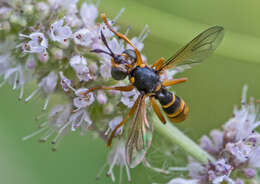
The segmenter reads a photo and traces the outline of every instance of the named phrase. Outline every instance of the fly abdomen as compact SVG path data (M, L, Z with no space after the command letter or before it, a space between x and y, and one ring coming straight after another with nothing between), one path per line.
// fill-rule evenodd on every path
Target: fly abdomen
M163 87L156 93L156 97L159 101L162 106L162 107L168 118L171 122L179 122L184 121L187 117L189 110L187 105L182 98L178 97L179 96L174 95L170 92L164 87Z
M185 103L183 99L175 95L173 95L171 101L169 99L169 103L166 105L164 105L162 106L164 111L169 119L170 120L173 122L179 122L184 121L187 117L189 110L187 104Z

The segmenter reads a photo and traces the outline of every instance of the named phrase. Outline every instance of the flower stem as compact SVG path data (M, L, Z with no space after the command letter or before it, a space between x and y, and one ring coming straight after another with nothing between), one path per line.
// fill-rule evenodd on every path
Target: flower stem
M216 160L215 159L201 148L192 140L181 131L177 128L170 122L167 122L165 125L160 122L154 115L153 118L154 121L153 122L154 125L156 130L167 138L168 140L177 145L194 158L202 163L207 163L209 160L214 162Z

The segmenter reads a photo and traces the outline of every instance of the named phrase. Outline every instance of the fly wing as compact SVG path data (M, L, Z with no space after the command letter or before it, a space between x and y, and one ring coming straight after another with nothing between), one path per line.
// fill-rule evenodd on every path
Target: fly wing
M197 36L184 47L180 50L174 55L164 62L162 66L158 69L160 71L171 68L181 65L188 65L198 63L202 61L214 52L222 40L224 35L224 28L219 26L215 26L208 29L201 33Z
M138 165L143 159L147 151L151 144L152 138L152 125L148 123L148 121L146 115L145 96L142 96L139 101L139 103L131 126L131 130L126 146L126 158L128 165L132 168Z

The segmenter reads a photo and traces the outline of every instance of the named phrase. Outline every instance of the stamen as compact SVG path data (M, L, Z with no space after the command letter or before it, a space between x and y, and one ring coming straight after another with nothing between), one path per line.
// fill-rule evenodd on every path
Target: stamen
M167 170L166 170L159 168L154 167L145 159L144 158L143 164L148 168L149 168L154 171L160 173L165 174L169 174L171 173Z
M96 7L98 8L100 4L100 2L102 1L98 0L96 2Z
M18 74L19 73L15 72L14 84L13 85L13 90L15 90L17 86L17 82Z
M50 129L50 130L46 132L46 134L39 140L42 142L43 142L47 141L50 136L56 131L52 129Z
M59 132L57 135L52 141L51 143L54 144L56 145L52 148L53 153L54 152L56 152L58 146L61 142L62 138L65 136L65 132L63 130L63 132L59 134Z
M1 87L5 84L7 80L4 80L4 81L0 83L0 87Z
M122 8L115 18L113 20L111 24L112 25L116 22L125 10L125 8Z
M106 163L105 163L96 176L96 179L100 179L101 174L103 173L105 169L108 164Z
M42 132L49 127L45 127L43 128L42 128L35 132L29 135L22 138L23 141L25 141L37 135Z
M248 88L248 86L246 85L244 85L242 92L241 102L242 106L245 106L246 102L246 96Z
M107 175L111 176L109 175L111 175L112 180L114 183L115 179L113 172L113 169L116 163L118 156L118 154L116 154L115 157L114 157L109 169L107 173Z
M146 24L144 28L138 37L138 40L142 42L143 42L146 37L147 37L150 32L148 25Z
M110 126L105 132L104 135L108 135L108 134L111 130Z
M31 38L29 36L21 33L19 33L19 36L22 37L27 38Z
M128 27L124 35L127 36L130 30L131 30L131 26L128 26Z
M42 128L46 126L49 122L50 121L47 121L39 125L39 128Z
M188 168L186 167L169 167L168 170L171 171L182 171L180 172L184 171L188 171Z
M47 107L49 102L50 96L47 96L47 100L46 98L44 106L43 109L43 111L46 111Z
M35 119L37 121L46 116L46 113L41 113L41 114L36 116Z
M22 85L20 90L20 94L18 99L21 100L23 98L24 90L24 86Z
M25 99L25 102L27 102L34 96L39 92L40 88L39 86L37 89L32 92L32 94Z
M122 178L123 170L123 165L120 165L119 178L119 184L123 183L122 182Z
M131 177L129 168L126 162L125 162L124 166L125 164L125 166L128 179L129 183L131 181Z
M63 127L59 129L58 134L58 135L63 133L64 130L67 126L68 128L68 125L72 122L68 121Z

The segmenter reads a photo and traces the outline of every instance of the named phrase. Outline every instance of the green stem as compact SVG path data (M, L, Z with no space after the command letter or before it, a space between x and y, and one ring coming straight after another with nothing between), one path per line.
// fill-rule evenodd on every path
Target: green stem
M155 127L155 129L171 142L174 144L178 145L181 148L188 154L192 156L195 159L201 162L202 163L207 163L209 160L213 162L215 161L215 159L201 148L192 140L181 131L177 128L170 122L166 123L165 125L160 122L154 114L153 119L153 124Z

